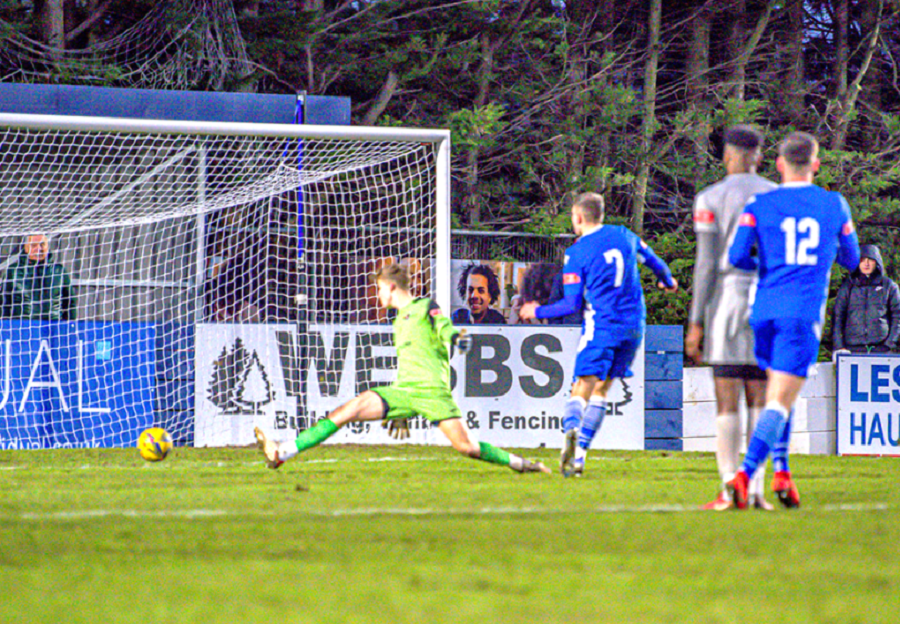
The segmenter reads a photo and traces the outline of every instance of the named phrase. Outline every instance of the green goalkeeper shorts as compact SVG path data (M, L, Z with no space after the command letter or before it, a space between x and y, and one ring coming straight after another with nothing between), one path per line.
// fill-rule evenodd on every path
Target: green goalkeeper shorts
M413 417L419 415L432 422L438 422L453 418L461 418L460 410L452 396L448 391L431 388L423 388L401 385L390 385L370 389L381 397L386 406L384 419L388 420Z

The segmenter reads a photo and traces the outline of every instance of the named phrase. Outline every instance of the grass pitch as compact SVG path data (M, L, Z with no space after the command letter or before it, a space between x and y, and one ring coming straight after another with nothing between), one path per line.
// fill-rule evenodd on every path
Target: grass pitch
M898 459L815 457L791 458L804 507L792 511L701 512L696 507L715 495L715 462L709 454L642 452L594 452L582 480L535 474L523 475L459 457L450 448L408 447L319 447L275 471L266 470L253 449L176 449L164 463L147 464L131 450L1 451L0 465L0 623L192 622L213 623L368 622L409 623L560 622L897 622L900 591L900 496L896 485ZM535 455L555 467L558 451L540 450Z

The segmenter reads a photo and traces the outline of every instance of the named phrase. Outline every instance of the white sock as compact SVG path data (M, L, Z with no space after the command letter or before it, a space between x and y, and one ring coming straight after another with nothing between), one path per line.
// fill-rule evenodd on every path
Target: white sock
M278 456L280 461L285 461L298 454L298 450L294 441L280 441L278 444Z
M720 475L724 484L733 479L737 470L739 457L741 436L740 420L737 413L718 414L716 419L717 445L716 457Z
M588 450L584 449L579 446L576 446L575 453L575 460L585 460L587 455Z

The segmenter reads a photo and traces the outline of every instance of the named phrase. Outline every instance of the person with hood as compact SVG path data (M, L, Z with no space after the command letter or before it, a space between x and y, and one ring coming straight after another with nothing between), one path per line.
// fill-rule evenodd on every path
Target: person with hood
M864 353L887 353L896 351L900 337L900 288L884 274L884 266L879 248L875 245L860 245L861 260L859 266L846 277L840 287L835 302L833 320L833 346L835 352Z
M75 319L75 315L70 276L62 265L53 262L48 236L41 234L29 235L24 245L24 253L7 268L3 285L2 306L2 317L8 319L70 321Z

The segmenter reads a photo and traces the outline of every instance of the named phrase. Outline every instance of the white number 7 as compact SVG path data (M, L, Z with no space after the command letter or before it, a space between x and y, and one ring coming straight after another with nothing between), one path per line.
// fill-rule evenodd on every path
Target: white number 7
M607 264L615 263L615 274L614 287L620 287L623 281L624 269L624 259L620 249L609 249L603 254Z

